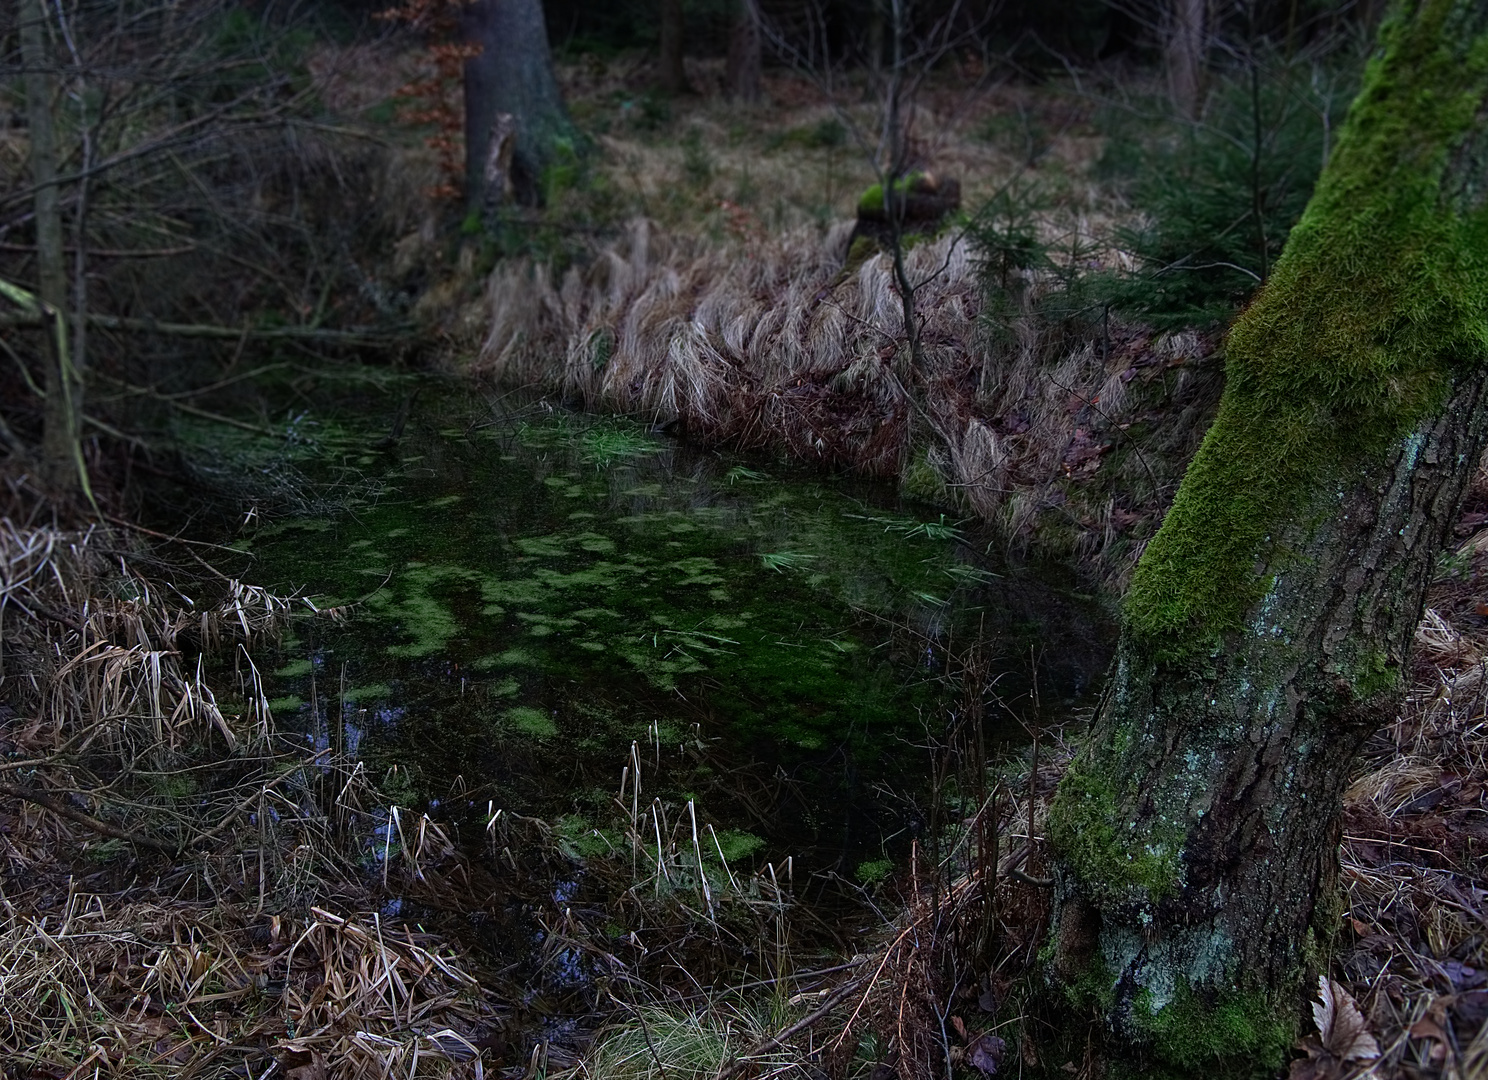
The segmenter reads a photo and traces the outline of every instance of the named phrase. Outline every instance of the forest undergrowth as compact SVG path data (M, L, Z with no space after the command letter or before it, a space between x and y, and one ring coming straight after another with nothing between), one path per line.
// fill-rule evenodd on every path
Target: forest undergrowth
M502 1013L494 984L476 981L466 954L443 937L379 915L385 895L440 897L455 848L437 824L414 813L402 816L360 764L329 743L276 727L253 658L302 604L164 557L127 530L15 525L8 516L0 525L0 617L3 627L0 721L3 875L0 879L0 976L5 987L0 1056L10 1077L259 1074L277 1062L292 1076L467 1075Z
M922 1080L995 1068L1099 1077L1099 1035L1081 1046L1044 1021L1052 1008L1037 974L1050 909L1043 822L1078 735L1076 722L1046 727L1024 752L988 761L976 738L981 710L1000 706L979 677L977 648L955 660L962 693L929 751L942 816L895 875L861 894L881 922L859 937L814 933L783 867L732 867L706 823L645 799L625 769L610 828L572 835L559 826L491 810L485 835L460 841L458 820L400 806L396 769L379 779L347 747L344 730L285 731L273 723L253 658L288 619L339 617L207 572L197 561L120 529L17 526L8 519L0 532L4 633L0 973L38 992L7 996L1 1058L16 1077L258 1074L275 1065L291 1077L541 1075L600 1077L885 1076ZM1397 717L1374 735L1346 797L1336 937L1321 944L1331 994L1356 1005L1363 1026L1346 1037L1327 1025L1301 1039L1294 1077L1478 1077L1488 1061L1488 980L1482 879L1488 620L1478 596L1488 571L1483 478L1417 633L1417 660ZM537 928L545 940L533 967L494 947ZM580 868L594 892L563 891ZM1380 1055L1360 1056L1360 1031Z
M1047 805L1079 738L1079 720L1045 728L1021 753L990 762L967 733L991 699L962 697L932 753L944 815L896 874L857 890L878 929L851 937L797 901L784 867L735 868L705 852L709 830L621 785L610 827L581 835L490 807L454 785L486 830L411 806L395 770L374 776L334 728L292 732L274 722L254 662L288 620L339 617L218 574L213 551L111 525L78 530L36 524L13 492L0 535L0 981L38 992L3 995L0 1061L16 1077L195 1075L584 1077L713 1080L765 1077L931 1080L954 1073L1101 1076L1099 1034L1077 1044L1042 1021L1053 1009L1037 976L1051 898L1043 833ZM1071 558L1116 591L1160 518L1216 406L1223 375L1214 330L1161 331L1070 293L1070 267L1131 269L1102 237L1132 211L1093 174L1102 139L1080 101L1009 85L967 104L956 94L933 92L924 100L925 166L963 181L968 209L1036 180L1042 200L1023 217L1052 258L995 295L986 289L986 251L958 226L912 247L928 365L913 371L886 255L848 262L852 209L871 177L840 122L803 80L773 75L759 110L635 92L620 60L582 59L563 68L575 116L601 148L588 176L555 177L552 200L566 220L512 217L486 249L473 242L445 261L435 212L415 192L436 170L415 150L396 170L395 274L424 299L386 298L372 270L320 293L439 325L459 366L481 376L548 386L587 408L633 413L707 439L900 480L904 492L996 522L1009 547ZM1488 713L1488 479L1480 479L1417 634L1416 661L1398 715L1372 738L1345 799L1336 937L1320 944L1333 1013L1300 1041L1294 1077L1473 1078L1488 1072L1488 898L1482 883ZM349 110L372 110L407 73L376 52L364 67L330 64ZM525 967L502 943L543 941ZM966 654L957 680L975 686L978 658ZM597 892L571 895L577 867Z

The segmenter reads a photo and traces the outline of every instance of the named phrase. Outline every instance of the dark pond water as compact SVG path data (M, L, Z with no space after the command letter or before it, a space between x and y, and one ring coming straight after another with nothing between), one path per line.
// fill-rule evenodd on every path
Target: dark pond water
M459 799L474 815L491 805L563 822L575 837L612 816L623 768L640 762L647 796L695 803L736 859L794 857L797 865L852 874L903 849L915 828L933 743L952 704L947 658L979 637L990 643L1001 702L988 713L988 740L1021 739L1035 670L1045 716L1065 710L1088 690L1105 665L1109 630L1100 608L1051 574L1006 566L987 551L989 541L926 506L905 503L887 486L698 449L633 421L574 414L545 403L429 387L419 393L396 445L377 446L401 395L373 396L301 417L297 469L321 502L316 514L272 517L243 537L255 581L350 607L345 619L301 624L270 680L277 717L315 738L405 770L410 801Z

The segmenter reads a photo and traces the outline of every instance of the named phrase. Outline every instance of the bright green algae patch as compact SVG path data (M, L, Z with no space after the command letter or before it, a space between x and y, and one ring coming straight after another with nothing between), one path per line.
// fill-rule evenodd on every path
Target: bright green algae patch
M1358 476L1359 467L1398 446L1444 400L1455 368L1488 358L1488 224L1476 175L1464 175L1461 192L1442 189L1453 154L1484 149L1460 146L1481 106L1488 38L1446 27L1454 6L1447 0L1426 0L1415 14L1397 14L1383 32L1386 49L1371 61L1331 162L1268 283L1231 331L1226 349L1227 383L1219 413L1161 528L1138 565L1126 603L1127 630L1169 659L1213 648L1222 634L1239 629L1287 560L1278 533L1299 507L1315 506L1332 485L1341 489Z

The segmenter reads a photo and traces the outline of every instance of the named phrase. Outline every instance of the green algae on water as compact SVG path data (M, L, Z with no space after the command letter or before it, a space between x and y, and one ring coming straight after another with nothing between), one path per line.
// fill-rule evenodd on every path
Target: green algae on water
M325 516L325 528L264 530L252 538L262 568L297 586L358 599L345 622L315 629L274 677L274 691L292 695L303 722L332 730L341 683L361 747L448 778L562 800L562 776L604 777L611 790L595 805L608 814L618 776L636 742L650 799L658 771L682 769L704 799L719 791L710 754L788 761L853 761L873 775L898 764L941 692L942 641L956 626L971 634L984 624L1028 632L983 595L1003 581L973 558L952 527L900 507L890 489L830 480L785 468L764 471L688 450L626 421L528 413L518 423L479 428L479 437L439 437L411 419L402 460L387 459L378 496L350 514ZM749 861L767 841L743 822L716 837L725 859ZM323 675L317 716L302 708L311 691L307 652Z

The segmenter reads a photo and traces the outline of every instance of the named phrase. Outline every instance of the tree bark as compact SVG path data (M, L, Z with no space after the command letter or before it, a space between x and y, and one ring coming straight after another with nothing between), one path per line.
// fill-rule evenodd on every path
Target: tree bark
M468 209L479 211L487 202L486 181L493 127L504 113L515 123L510 174L514 196L528 206L543 202L545 174L550 167L579 153L579 144L554 75L541 0L477 0L466 7L463 18L466 41L481 45L481 51L465 63L466 200Z
M869 69L875 73L879 71L884 61L885 43L885 6L888 0L869 0L867 18L866 46Z
M1206 0L1171 0L1169 36L1166 51L1166 60L1171 100L1176 112L1192 120L1198 117L1201 101L1205 32Z
M37 251L38 297L43 306L45 371L44 376L45 401L42 452L42 480L48 489L61 497L78 490L82 477L80 439L81 386L67 347L68 286L57 168L56 132L52 109L56 91L54 66L47 36L46 17L40 0L21 0L19 9L22 61L24 66L31 174L35 188L34 205Z
M1404 0L1381 29L1381 43L1316 191L1264 290L1230 332L1226 387L1219 413L1160 530L1142 556L1127 599L1117 661L1088 740L1059 787L1048 826L1058 868L1051 971L1073 1001L1102 1015L1120 1051L1175 1070L1238 1075L1281 1062L1293 1038L1315 945L1332 933L1340 799L1361 741L1393 715L1423 599L1465 488L1488 444L1488 272L1479 256L1488 224L1488 1Z
M689 93L691 89L685 70L685 11L684 0L660 0L660 18L658 80L662 90L674 94Z
M731 31L726 69L726 81L729 94L735 101L747 104L756 104L762 99L762 43L757 0L737 0L737 7Z

